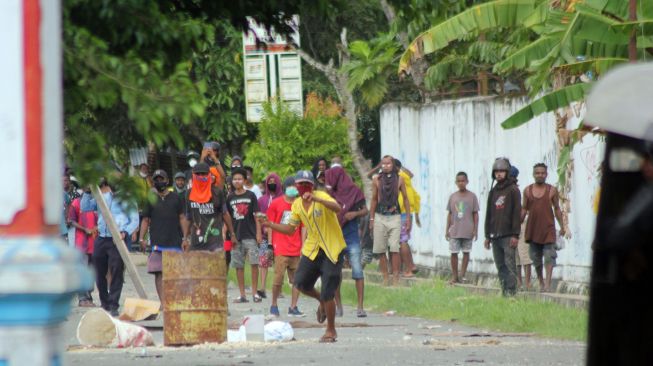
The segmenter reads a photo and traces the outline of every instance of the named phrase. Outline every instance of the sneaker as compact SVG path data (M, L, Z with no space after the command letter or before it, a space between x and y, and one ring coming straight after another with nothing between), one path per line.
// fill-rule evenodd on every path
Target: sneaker
M113 317L118 317L120 314L117 308L110 310L110 315Z
M296 305L294 308L288 308L288 316L295 317L303 317L306 315L300 311Z
M361 318L366 317L367 317L367 315L364 309L358 309L357 312L357 317Z
M266 292L262 290L257 290L257 294L263 299L267 299Z
M278 306L271 306L270 309L270 314L276 317L279 317L280 315L279 311Z

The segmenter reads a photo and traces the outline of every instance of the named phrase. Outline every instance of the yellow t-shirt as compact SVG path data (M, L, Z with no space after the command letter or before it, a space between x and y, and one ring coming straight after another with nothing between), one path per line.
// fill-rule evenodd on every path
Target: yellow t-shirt
M307 237L302 246L302 254L312 260L316 258L320 248L324 251L328 258L334 263L336 263L340 254L346 246L338 218L335 212L327 208L321 203L313 202L307 211L304 208L302 199L297 199L293 202L291 211L290 224L294 226L298 226L300 222L306 227L307 233ZM314 191L313 196L326 201L336 202L328 193L321 191Z
M408 174L402 170L398 174L403 178L405 185L408 198L410 205L411 213L420 213L421 197L414 188L412 184L412 180ZM399 201L401 213L405 213L405 208L403 202L403 197L400 192L399 197Z

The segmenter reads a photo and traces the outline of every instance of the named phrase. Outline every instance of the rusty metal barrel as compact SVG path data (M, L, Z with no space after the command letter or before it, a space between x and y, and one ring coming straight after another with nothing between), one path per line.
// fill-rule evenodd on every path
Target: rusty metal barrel
M226 276L227 270L224 252L193 251L184 253L165 251L163 255L163 300L164 322L164 345L171 346L191 345L209 342L225 342L227 333L227 285Z

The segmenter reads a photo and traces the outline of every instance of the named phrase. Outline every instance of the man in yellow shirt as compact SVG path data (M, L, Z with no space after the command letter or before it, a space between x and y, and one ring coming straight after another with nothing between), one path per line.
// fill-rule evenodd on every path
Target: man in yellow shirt
M259 220L266 226L275 231L291 236L301 224L306 228L307 235L302 248L302 253L294 280L294 286L302 293L319 301L319 306L316 313L318 322L322 323L327 319L327 327L325 333L321 338L319 342L328 343L335 342L337 337L335 326L335 316L336 308L334 298L342 277L342 254L346 246L337 215L341 209L340 205L327 193L322 191L314 191L315 182L311 171L299 171L295 177L295 185L299 192L299 198L293 202L289 224L272 223L268 221L265 215L259 216ZM321 292L317 291L314 286L318 278L321 278Z
M403 267L403 277L414 277L414 274L418 272L418 270L413 260L411 249L408 242L411 238L410 233L406 231L407 226L408 216L402 195L399 195L399 203L401 211L400 251L401 260ZM415 221L418 227L422 226L419 217L421 198L418 192L413 188L412 181L413 174L407 168L403 167L401 161L395 158L395 164L399 170L399 176L404 180L410 208L411 212L415 214Z

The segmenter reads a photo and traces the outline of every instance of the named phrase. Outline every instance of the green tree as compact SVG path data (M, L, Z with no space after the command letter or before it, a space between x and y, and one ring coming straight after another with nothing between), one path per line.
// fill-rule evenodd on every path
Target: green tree
M246 16L251 16L259 23L274 27L278 33L288 34L292 31L287 23L304 5L304 0L278 1L243 1L233 2L205 0L179 1L132 0L110 1L72 0L63 3L65 143L69 164L83 183L95 182L115 169L116 163L124 168L128 147L143 146L149 143L159 147L171 146L180 148L208 138L235 141L252 134L256 128L245 123L242 90L241 31L248 27ZM321 0L311 3L316 14L327 14L337 9L339 2Z
M322 100L315 94L309 94L307 98L305 116L298 115L282 102L278 101L265 104L263 117L260 123L258 141L250 143L247 147L246 152L248 161L253 161L256 181L260 181L269 172L275 172L282 177L293 175L300 169L310 170L316 158L322 156L329 159L333 156L338 155L342 157L345 167L351 169L352 165L352 159L347 141L347 122L340 114L340 107L330 99Z

